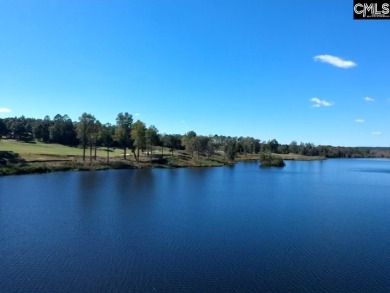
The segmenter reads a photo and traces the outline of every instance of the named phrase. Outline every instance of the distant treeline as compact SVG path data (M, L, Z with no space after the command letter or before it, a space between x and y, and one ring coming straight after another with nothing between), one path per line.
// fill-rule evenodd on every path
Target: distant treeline
M387 157L389 153L389 148L344 147L325 145L315 145L311 143L298 143L294 140L289 144L281 144L275 139L264 141L251 137L234 137L219 135L197 135L194 131L190 131L183 135L179 134L160 134L157 128L152 125L148 127L140 120L133 122L133 116L127 112L117 114L115 126L109 123L103 124L92 115L84 112L77 121L73 121L66 115L57 114L52 120L48 115L43 119L27 118L23 116L19 117L0 119L0 137L28 142L36 140L46 143L57 143L70 146L80 146L83 150L84 161L86 149L90 149L90 156L92 160L94 149L96 159L96 148L105 147L108 152L110 148L122 148L126 158L126 150L131 150L136 160L139 160L140 150L151 154L156 147L169 148L173 156L175 150L182 150L194 156L210 156L216 153L224 154L228 160L234 160L237 154L245 155L266 152L285 154L290 153L311 156L320 156L330 158L340 158Z

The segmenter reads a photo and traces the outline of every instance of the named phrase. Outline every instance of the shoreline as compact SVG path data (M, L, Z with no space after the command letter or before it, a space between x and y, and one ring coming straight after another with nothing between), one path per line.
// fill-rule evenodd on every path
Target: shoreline
M196 156L192 157L184 152L178 152L173 155L154 155L151 157L143 156L138 164L133 158L126 159L115 157L110 158L110 161L107 165L106 158L102 157L98 157L90 162L90 158L83 162L81 156L60 156L40 154L39 156L34 156L23 158L18 157L15 161L10 160L4 164L0 164L0 177L5 176L19 175L38 174L69 171L77 172L90 171L98 171L124 169L134 169L157 168L165 169L188 168L202 168L232 166L238 162L242 162L259 161L260 154L239 154L236 158L234 162L227 161L223 155L219 154L210 157L200 156ZM273 155L281 158L287 161L318 161L327 160L328 158L320 156L309 156L294 154L277 154L273 153Z
M170 156L161 158L157 160L150 159L141 161L138 163L130 159L128 160L114 158L107 164L106 159L98 156L97 160L89 161L83 161L79 158L68 158L45 160L38 160L34 159L27 161L22 160L18 162L6 164L0 167L0 176L39 174L66 171L96 171L122 169L134 169L157 168L167 169L186 168L195 168L216 167L231 166L238 162L255 161L259 161L259 154L253 155L239 155L234 162L226 161L222 156L206 157L189 158L179 154L173 157ZM286 160L307 161L324 160L324 157L313 157L294 155L284 155L276 154Z

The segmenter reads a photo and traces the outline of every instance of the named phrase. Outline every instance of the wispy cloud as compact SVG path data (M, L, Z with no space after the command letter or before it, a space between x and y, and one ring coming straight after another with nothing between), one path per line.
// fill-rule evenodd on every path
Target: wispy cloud
M0 113L7 113L11 112L11 109L7 108L0 108Z
M325 55L327 54L323 55L318 55L314 57L314 60L317 61L327 63L337 67L347 69L347 68L351 68L357 66L356 62L344 60L338 57L330 55Z
M355 119L354 121L357 123L363 123L366 121L363 119Z
M312 103L312 107L317 107L315 108L322 107L326 107L331 106L334 104L330 102L327 102L329 101L319 99L319 98L314 97L310 99L313 104Z
M380 135L383 133L380 131L374 131L373 130L372 135L377 135L375 136Z
M136 117L142 115L139 113L135 113L134 116Z
M368 102L373 102L376 100L372 98L367 96L368 97L364 97L363 99Z

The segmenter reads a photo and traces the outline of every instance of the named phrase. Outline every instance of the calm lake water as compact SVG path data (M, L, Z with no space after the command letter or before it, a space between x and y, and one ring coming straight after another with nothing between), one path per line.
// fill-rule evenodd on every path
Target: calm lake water
M0 178L0 292L254 292L390 292L390 160L376 160L352 159L309 162L288 162L285 168L262 169L255 163L238 163L234 167L183 169L114 170L95 172L71 172L5 177Z

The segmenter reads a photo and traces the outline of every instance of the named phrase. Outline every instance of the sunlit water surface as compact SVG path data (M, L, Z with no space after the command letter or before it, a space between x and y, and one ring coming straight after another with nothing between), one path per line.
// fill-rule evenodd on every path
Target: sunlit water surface
M0 177L0 292L255 292L390 292L390 161L350 159L309 162L288 161L285 168L262 169L255 163L238 163L234 167L179 169L116 170L95 172L69 172L38 175Z

